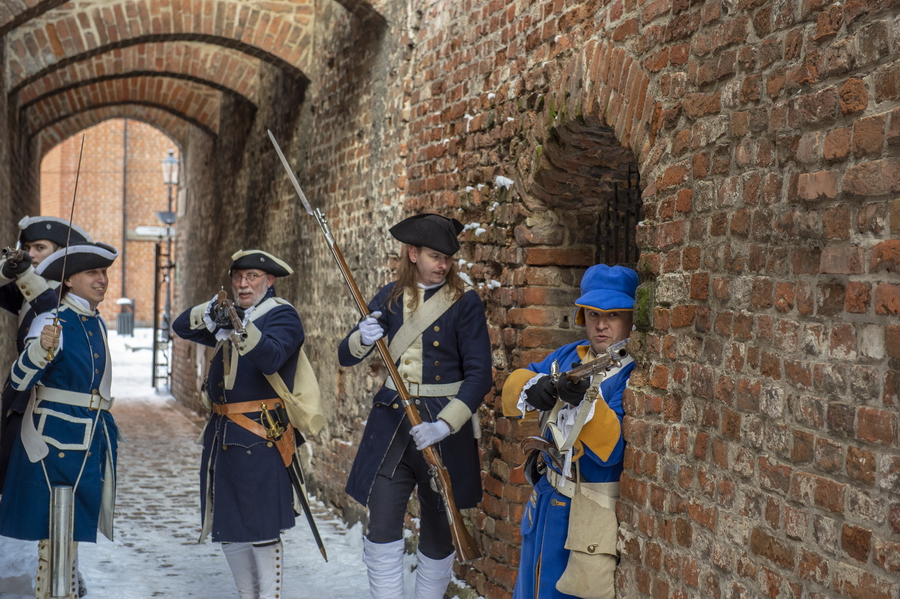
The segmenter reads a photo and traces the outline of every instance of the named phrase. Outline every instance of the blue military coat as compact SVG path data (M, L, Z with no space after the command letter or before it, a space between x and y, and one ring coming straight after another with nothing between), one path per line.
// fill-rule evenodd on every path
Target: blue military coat
M111 504L104 507L109 521L100 520L104 484L109 485L114 497L115 459L118 442L118 429L110 412L39 399L35 404L33 419L34 426L50 449L43 461L31 462L24 448L21 434L16 438L4 486L16 491L3 493L0 503L0 535L27 540L39 540L49 538L49 511L50 492L44 474L45 469L51 486L64 485L74 486L84 465L75 490L74 541L95 542L98 526L111 538ZM84 301L70 294L63 300L59 315L63 327L60 346L51 362L46 361L47 352L40 347L38 330L33 330L24 350L12 367L11 384L18 390L30 390L37 385L79 393L90 394L101 388L105 372L111 365L107 362L106 327L98 312L89 310ZM35 322L35 328L52 315L42 315Z
M294 526L293 492L289 476L277 448L265 439L243 428L225 416L212 412L204 430L201 469L201 504L205 534L210 531L214 542L264 542L278 539L281 532ZM275 297L274 288L270 288L258 307L268 301L280 303L256 318L251 314L247 329L250 334L247 341L237 351L228 342L220 343L204 321L207 304L202 304L184 312L173 322L173 330L179 337L218 349L210 365L205 391L212 403L237 403L260 400L273 400L279 397L264 375L278 372L290 390L293 381L299 354L304 338L304 330L298 313L290 304ZM225 359L231 361L232 352L238 352L233 387L229 389L225 369ZM258 423L260 411L243 414Z
M545 473L538 481L526 505L521 524L522 544L519 572L514 592L513 599L565 599L574 598L557 590L556 585L568 563L569 553L565 546L569 525L571 500L558 492L550 483ZM623 367L618 373L603 380L600 386L603 400L597 399L594 415L583 427L574 448L579 472L584 482L617 482L622 472L625 444L621 430L621 421L624 415L622 396L634 367L633 362ZM589 341L583 340L563 346L547 356L544 360L512 373L505 383L503 391L503 405L506 416L520 414L514 405L523 387L536 373L549 374L552 362L557 359L562 371L568 370L571 364L581 362L590 346ZM558 469L545 458L548 468ZM608 409L601 405L604 401Z
M462 383L455 397L421 397L417 406L423 421L432 422L451 401L463 402L471 415L475 413L492 386L490 344L483 304L476 292L469 290L422 333L422 384ZM347 494L366 506L376 474L385 471L389 474L399 461L402 451L387 453L397 435L408 438L410 425L403 408L399 404L397 391L382 386L376 394L346 486ZM480 459L471 421L467 420L459 429L438 444L437 448L450 475L456 504L461 509L475 507L482 498ZM369 304L369 310L383 312L379 319L387 340L392 340L403 324L403 309L400 301L387 305L388 298L395 284L392 282L381 289ZM355 327L340 344L338 355L340 364L345 367L360 363L368 354L356 357L351 350L351 339L359 327ZM430 299L438 289L428 289L424 295L424 301ZM392 356L399 361L400 356Z
M36 315L55 309L57 302L57 292L50 286L58 284L48 282L30 270L13 281L9 281L0 275L0 307L18 316L18 326L16 340L16 353L20 354L24 349L26 336ZM0 463L0 493L2 491L8 465L12 450L30 395L29 390L21 391L14 388L7 377L0 396Z

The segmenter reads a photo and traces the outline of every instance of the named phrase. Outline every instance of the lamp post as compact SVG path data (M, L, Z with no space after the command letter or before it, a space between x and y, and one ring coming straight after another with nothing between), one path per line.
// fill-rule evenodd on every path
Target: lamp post
M161 161L163 181L167 188L167 212L157 212L157 216L166 227L167 248L166 253L166 265L159 268L164 272L165 292L165 300L163 312L163 325L165 332L165 343L168 348L171 338L171 272L175 265L172 254L172 232L171 228L176 219L173 209L173 193L179 182L179 160L174 157L174 150L169 148L167 157ZM157 348L159 333L158 329L154 326L154 371L153 385L156 389L157 373ZM167 382L171 374L167 352L166 371ZM157 318L158 307L154 308L154 320Z

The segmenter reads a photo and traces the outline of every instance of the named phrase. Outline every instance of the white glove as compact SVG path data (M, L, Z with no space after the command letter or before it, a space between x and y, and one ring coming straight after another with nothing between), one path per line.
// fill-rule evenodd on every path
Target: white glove
M376 341L384 336L384 331L377 319L383 314L379 311L375 311L361 321L358 327L362 344L366 346L373 345Z
M451 433L450 426L443 420L440 419L435 422L424 422L411 428L411 434L416 444L416 449L421 450L436 443L447 437Z

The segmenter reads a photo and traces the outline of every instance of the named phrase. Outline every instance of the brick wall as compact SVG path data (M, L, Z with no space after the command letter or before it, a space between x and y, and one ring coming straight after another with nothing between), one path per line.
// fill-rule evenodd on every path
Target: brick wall
M116 316L121 310L115 301L122 297L133 299L135 307L135 322L137 326L153 326L155 248L158 238L137 235L135 228L139 226L163 226L155 212L168 210L168 193L162 177L161 161L172 148L179 157L177 146L163 133L149 125L134 120L112 119L84 130L84 152L78 184L74 221L98 241L111 244L119 250L120 257L109 270L110 282L106 298L99 308L110 328L116 328ZM41 214L56 216L68 220L70 216L82 134L70 138L47 153L41 165ZM161 284L159 303L162 311L165 299L165 288ZM173 190L172 210L177 212L177 190ZM123 243L123 226L127 243ZM162 253L167 250L163 242ZM123 265L125 270L123 291Z

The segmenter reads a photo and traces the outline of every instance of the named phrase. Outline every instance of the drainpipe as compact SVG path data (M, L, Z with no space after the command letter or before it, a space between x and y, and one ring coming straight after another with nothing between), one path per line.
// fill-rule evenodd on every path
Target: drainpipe
M124 119L123 138L123 165L122 174L123 178L122 191L122 244L120 266L121 264L121 291L120 296L126 299L127 247L127 178L128 156L128 118ZM120 309L121 312L127 312L123 304Z

